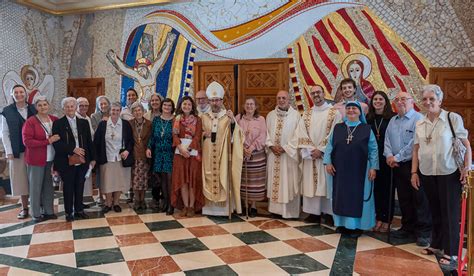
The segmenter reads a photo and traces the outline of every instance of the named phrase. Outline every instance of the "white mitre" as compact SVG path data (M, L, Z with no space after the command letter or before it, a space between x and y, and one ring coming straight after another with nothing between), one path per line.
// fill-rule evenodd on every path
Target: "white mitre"
M223 99L225 91L222 85L215 81L211 83L210 83L207 88L206 91L206 95L208 98L209 99L216 98Z

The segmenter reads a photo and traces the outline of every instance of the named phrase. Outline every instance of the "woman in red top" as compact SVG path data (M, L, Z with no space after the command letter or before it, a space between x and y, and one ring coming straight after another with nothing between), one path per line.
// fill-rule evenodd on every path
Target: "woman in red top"
M176 147L173 163L172 186L171 204L174 207L182 210L181 215L190 217L194 216L195 212L200 210L204 204L204 199L202 191L201 139L202 135L202 123L200 118L197 114L196 105L191 97L186 96L181 99L176 112L176 116L173 127L173 147Z
M37 115L29 117L23 126L22 136L25 147L25 162L27 165L27 171L30 194L31 213L34 221L39 222L50 219L58 219L53 210L54 191L51 173L51 169L55 152L52 144L60 139L59 135L52 135L52 124L58 118L48 114L50 106L45 96L37 96L35 100L34 104L38 112Z

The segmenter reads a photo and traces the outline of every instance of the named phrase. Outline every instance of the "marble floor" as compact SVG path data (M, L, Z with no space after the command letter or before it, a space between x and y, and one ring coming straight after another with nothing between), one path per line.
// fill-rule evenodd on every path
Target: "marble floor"
M85 200L95 207L87 209L90 219L65 222L62 201L58 192L55 201L59 218L37 224L29 220L20 221L15 218L20 206L12 199L0 208L0 275L42 275L47 274L70 275L156 275L160 274L185 275L395 275L443 275L434 257L423 256L413 240L399 240L392 238L388 244L386 235L367 233L357 239L336 233L333 228L305 223L301 220L275 220L261 210L262 216L247 220L243 217L235 216L231 218L198 216L191 218L183 218L178 215L170 216L148 210L137 213L125 203L120 204L124 210L120 213L109 212L104 216L94 204L92 196Z

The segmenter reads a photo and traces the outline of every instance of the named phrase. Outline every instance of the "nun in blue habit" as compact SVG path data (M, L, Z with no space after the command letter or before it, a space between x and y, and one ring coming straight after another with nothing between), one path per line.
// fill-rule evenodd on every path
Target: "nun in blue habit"
M342 123L336 124L328 142L324 155L323 163L325 164L328 175L327 183L328 187L328 195L332 196L332 204L334 215L334 223L340 232L359 237L363 230L368 230L374 227L376 222L375 215L375 208L373 190L374 181L379 165L377 144L375 136L367 123L363 112L360 103L356 101L349 101L345 107L346 115Z

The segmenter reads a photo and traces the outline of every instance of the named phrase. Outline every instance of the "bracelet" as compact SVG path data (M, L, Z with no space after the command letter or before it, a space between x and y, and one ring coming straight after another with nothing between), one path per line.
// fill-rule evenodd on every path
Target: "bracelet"
M417 174L417 172L411 172L412 176L414 174Z

